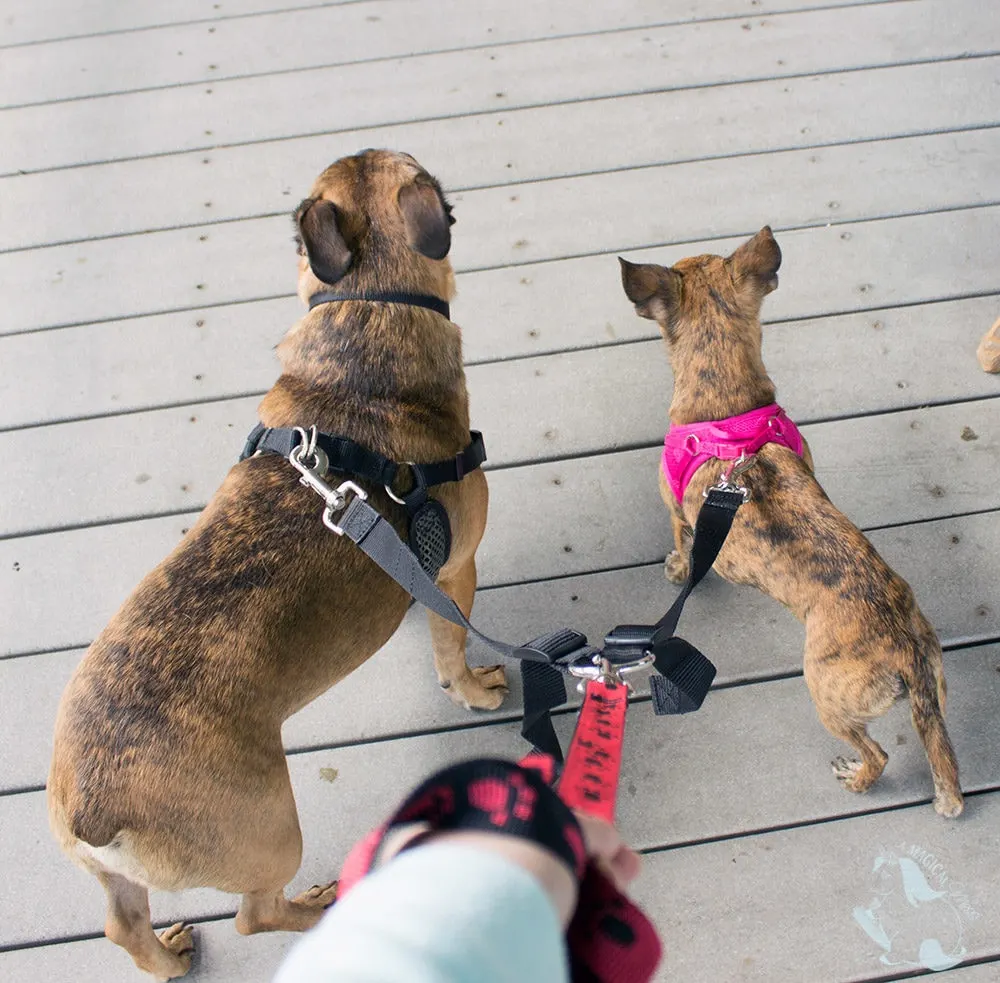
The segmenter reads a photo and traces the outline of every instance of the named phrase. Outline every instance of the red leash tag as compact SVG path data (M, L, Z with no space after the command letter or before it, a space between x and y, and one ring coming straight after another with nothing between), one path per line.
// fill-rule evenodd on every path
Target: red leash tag
M621 764L628 690L623 681L611 686L604 678L587 680L585 697L558 788L559 795L568 806L613 823L618 782Z

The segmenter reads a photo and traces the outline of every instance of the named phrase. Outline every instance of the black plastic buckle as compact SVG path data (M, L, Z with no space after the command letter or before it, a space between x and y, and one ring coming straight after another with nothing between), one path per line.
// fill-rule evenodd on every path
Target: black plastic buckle
M244 446L239 459L241 461L251 457L255 454L260 443L266 436L270 429L258 423L247 436Z
M586 636L572 629L562 628L546 634L530 641L516 650L514 654L517 658L532 662L540 662L552 665L558 662L563 663L574 661L584 654L585 649L591 655L595 650L588 645Z
M652 650L654 626L646 625L618 625L604 637L603 656L612 665L626 664L640 659Z

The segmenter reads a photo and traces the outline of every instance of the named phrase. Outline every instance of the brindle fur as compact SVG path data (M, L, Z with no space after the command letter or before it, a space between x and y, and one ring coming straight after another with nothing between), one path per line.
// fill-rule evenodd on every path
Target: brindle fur
M408 595L349 541L326 531L321 522L322 503L285 460L268 454L238 463L174 552L146 576L87 652L65 691L58 714L48 792L51 827L69 857L101 879L109 898L106 934L128 950L139 967L164 980L187 973L193 948L190 928L179 923L157 939L149 923L148 888L175 890L205 885L244 895L235 924L244 933L275 929L302 930L313 924L336 894L331 884L288 901L283 890L301 864L301 835L281 741L281 722L359 666L392 636L408 608ZM293 327L277 349L284 371L260 404L260 420L270 427L317 424L322 430L348 436L395 460L435 461L454 456L469 441L469 413L459 328L436 313L415 306L351 302L319 306ZM455 286L449 260L451 212L436 183L409 155L367 150L328 167L296 214L300 245L298 292L303 301L330 284L314 275L318 266L345 292L405 290L450 300ZM431 490L447 509L453 532L452 552L437 581L468 614L476 585L475 552L485 528L488 495L485 475L477 470L460 482ZM465 661L465 631L429 615L438 681L454 701L467 707L496 709L507 693L502 667L469 668ZM381 488L367 487L371 503L403 532L406 517Z
M834 772L848 790L865 793L882 773L888 755L867 733L867 724L908 692L913 724L925 746L935 783L934 807L942 816L955 817L963 810L956 759L944 725L945 688L941 648L933 628L919 610L909 585L887 566L864 535L832 505L815 478L808 446L802 459L783 446L768 444L757 454L757 463L743 477L753 497L739 512L714 568L729 581L754 585L785 605L806 625L804 678L826 729L854 746L861 761L835 760ZM706 255L685 259L671 268L621 262L624 290L640 315L657 321L667 342L675 383L669 417L674 425L722 419L773 403L776 390L761 360L760 309L764 296L775 288L782 254L767 226L728 258ZM690 535L706 488L719 478L721 463L715 459L698 468L680 506L660 469L660 492L671 514L676 549L666 563L667 578L678 583L687 578Z

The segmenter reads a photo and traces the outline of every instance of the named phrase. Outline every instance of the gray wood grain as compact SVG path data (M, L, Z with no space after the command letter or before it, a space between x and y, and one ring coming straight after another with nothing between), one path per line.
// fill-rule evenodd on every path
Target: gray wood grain
M213 5L209 11L197 0L146 0L141 5L107 8L68 8L59 0L10 0L0 35L0 46L37 43L52 39L83 38L115 32L145 31L193 22L226 22L241 18L274 15L283 16L287 12L320 14L322 8L360 4L368 16L405 18L403 7L412 8L427 17L439 8L435 2L408 0L397 4L375 0L233 0ZM745 0L683 0L670 3L670 21L702 20L746 14L757 15L822 7L851 6L866 3L893 2L889 0L758 0L757 4ZM574 8L563 0L547 0L543 7L550 16L560 14L562 6L570 6L580 17L592 12ZM437 26L440 32L452 27L450 21L465 14L468 8L455 4ZM632 10L643 11L642 0L633 0ZM665 21L660 7L661 15L656 22ZM496 24L494 31L506 25ZM477 9L486 5L478 2Z
M186 86L11 110L0 121L0 174L269 139L638 92L904 63L996 52L994 37L1000 18L1000 8L972 0L925 0L916 4L875 4L766 17L763 22L732 20L513 45L506 48L429 55L407 59L405 87L380 63L316 69L260 78ZM292 110L309 91L335 92L338 98L316 101L305 120ZM58 140L39 142L31 137L42 132L58 135ZM934 36L933 55L929 55L926 38Z
M744 0L663 5L655 0L629 0L625 3L582 5L560 0L524 6L514 18L504 0L480 0L474 5L457 0L429 4L373 0L363 3L295 5L298 9L281 11L282 4L266 5L260 14L240 3L239 16L204 22L205 13L222 13L224 8L191 10L197 22L136 32L106 33L8 50L0 63L0 88L5 107L234 77L296 71L313 66L343 64L449 50L729 16L773 14L777 11L849 5L855 0L785 0L752 7ZM159 13L159 24L178 17L179 12L164 8ZM9 29L0 34L0 45L8 43Z
M368 145L406 149L455 191L718 156L726 156L994 125L1000 122L995 93L997 58L977 58L708 87L702 89L636 95L320 135L0 178L0 249L20 248L223 220L289 213L325 164ZM465 203L459 207L458 239L465 234ZM670 141L651 120L670 120ZM449 150L460 145L460 156Z
M507 188L464 193L462 237L457 236L451 257L457 272L483 270L523 287L532 285L536 305L549 271L571 269L578 275L572 290L548 297L554 320L580 322L593 313L578 304L590 268L598 264L595 252L607 253L733 236L770 224L777 230L892 217L900 214L988 205L1000 201L1000 177L990 162L1000 151L1000 128L696 163L566 179L523 187L513 203ZM12 298L2 333L277 296L294 292L296 266L287 217L275 217L0 254L0 291ZM622 308L615 263L601 256L605 277L586 293L604 288ZM730 189L748 181L756 193L736 196L719 210ZM479 330L510 332L495 311ZM581 213L581 201L603 203Z
M0 430L91 417L265 392L280 370L271 348L298 313L298 301L288 299L214 311L166 315L0 338L0 363L19 367L0 377ZM996 297L980 298L772 324L765 328L765 360L784 406L800 422L1000 393L1000 379L978 371L968 356L995 315ZM577 455L630 442L657 440L664 431L671 386L664 343L658 339L466 367L474 421L486 433L491 462L525 462L532 457ZM627 378L628 399L621 399L621 378ZM635 318L635 328L649 331L647 323ZM475 332L465 332L475 351ZM893 270L909 283L909 272Z
M238 16L299 7L304 8L358 2L358 0L226 0L207 8L201 0L148 0L141 4L67 5L60 0L10 0L5 6L5 14L0 35L0 46L30 44L56 39L121 31L139 31L187 21L212 21L224 16Z
M1000 793L970 800L968 812L954 826L947 826L926 806L804 829L782 831L650 857L635 893L656 915L670 951L657 980L747 980L786 983L808 979L847 981L893 979L901 971L920 970L918 954L922 940L935 937L947 953L964 949L964 959L995 958L1000 951L1000 921L996 919L994 875L988 858L1000 842ZM938 866L938 875L926 874L931 891L944 889L937 905L907 900L897 858L912 855ZM855 922L854 911L880 905L878 915L894 939L887 965L879 960L883 952ZM948 983L999 979L997 963L943 974ZM962 890L969 899L968 913L955 917ZM887 858L881 879L873 870L878 857Z

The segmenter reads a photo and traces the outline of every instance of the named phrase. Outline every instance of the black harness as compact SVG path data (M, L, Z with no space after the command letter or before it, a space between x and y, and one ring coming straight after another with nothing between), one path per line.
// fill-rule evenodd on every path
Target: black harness
M447 460L430 463L395 462L350 439L317 431L311 452L323 466L317 469L322 477L329 473L365 480L383 486L392 499L405 507L408 519L408 543L423 568L433 580L449 557L451 546L451 531L447 512L440 502L428 496L428 488L450 482L457 482L486 462L484 439L479 431L470 431L471 440L464 450ZM301 428L268 428L259 422L248 436L240 457L241 461L259 454L274 454L287 458L303 441L305 433ZM403 469L410 470L411 489L403 495L394 490L398 476Z

